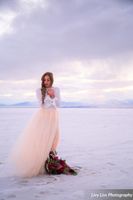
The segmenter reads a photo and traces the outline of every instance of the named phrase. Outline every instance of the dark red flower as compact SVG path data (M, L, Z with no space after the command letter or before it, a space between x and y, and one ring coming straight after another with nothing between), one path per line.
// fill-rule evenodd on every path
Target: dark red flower
M46 161L45 164L45 169L48 174L70 174L77 175L77 172L69 166L66 163L66 161L59 158L58 159L57 152L50 151L49 156Z

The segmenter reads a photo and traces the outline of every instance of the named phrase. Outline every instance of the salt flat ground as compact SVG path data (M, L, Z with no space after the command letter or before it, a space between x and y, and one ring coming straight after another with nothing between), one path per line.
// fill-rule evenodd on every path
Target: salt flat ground
M60 109L60 118L61 140L57 151L60 156L65 159L70 166L78 168L79 171L77 176L67 175L48 175L31 178L17 178L8 175L8 167L6 163L6 160L12 147L18 136L22 131L30 119L32 115L36 112L38 108L0 108L0 200L10 199L25 200L23 199L34 200L45 200L47 199L52 200L56 199L61 200L65 200L89 199L89 197L85 196L89 190L98 189L133 189L133 113L133 109L83 109L79 108L75 109L71 108L68 109L64 108Z

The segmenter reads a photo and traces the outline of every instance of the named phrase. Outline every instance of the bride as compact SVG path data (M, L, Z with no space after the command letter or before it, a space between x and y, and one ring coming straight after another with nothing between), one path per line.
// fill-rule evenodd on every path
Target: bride
M41 88L36 89L36 93L40 106L36 113L34 114L23 132L19 137L17 142L12 152L10 157L14 171L14 175L16 175L22 177L29 177L36 176L40 174L44 174L45 170L44 165L48 157L50 151L56 151L59 141L59 137L60 133L59 128L59 119L58 108L60 104L60 92L59 88L53 87L53 82L54 80L53 75L51 72L47 72L41 76Z

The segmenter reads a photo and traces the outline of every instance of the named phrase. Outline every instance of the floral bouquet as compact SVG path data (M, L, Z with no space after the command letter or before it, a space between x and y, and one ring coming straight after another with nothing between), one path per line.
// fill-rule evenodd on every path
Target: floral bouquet
M49 156L46 161L45 164L45 169L48 174L68 174L77 175L77 172L69 166L67 165L65 160L63 160L60 158L58 158L57 153L56 151L50 151Z

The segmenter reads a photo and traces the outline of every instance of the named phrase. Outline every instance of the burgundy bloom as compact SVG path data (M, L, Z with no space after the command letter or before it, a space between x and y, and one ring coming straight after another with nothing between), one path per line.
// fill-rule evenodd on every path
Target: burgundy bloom
M66 163L66 161L59 158L58 159L57 152L50 151L49 156L46 161L45 164L45 166L44 166L47 173L50 174L68 174L77 175L77 172L69 166Z

